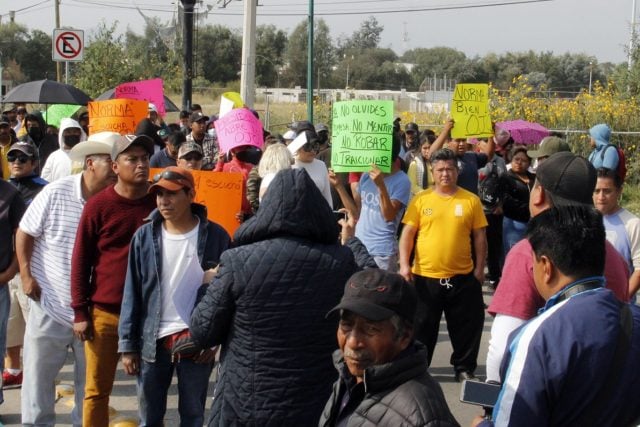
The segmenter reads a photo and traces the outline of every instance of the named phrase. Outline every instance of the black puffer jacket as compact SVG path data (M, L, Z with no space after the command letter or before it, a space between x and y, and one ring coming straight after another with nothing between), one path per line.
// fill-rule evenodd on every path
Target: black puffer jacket
M340 301L347 278L357 270L351 250L337 243L339 230L328 205L305 170L287 170L279 173L270 185L255 216L243 224L233 236L238 247L223 252L218 274L193 312L190 329L196 342L203 346L222 344L220 378L215 390L210 426L309 426L317 423L336 376L331 361L331 355L336 346L337 321L325 319L326 313Z
M347 427L416 427L420 426L439 427L448 427L459 426L449 409L440 386L427 372L427 349L421 342L414 342L414 351L389 363L366 369L364 378L365 388L365 397L348 420ZM335 425L340 404L338 400L346 386L344 379L349 374L343 360L341 350L334 352L334 364L340 375L340 379L335 383L331 397L327 403L319 423L319 427L327 427Z

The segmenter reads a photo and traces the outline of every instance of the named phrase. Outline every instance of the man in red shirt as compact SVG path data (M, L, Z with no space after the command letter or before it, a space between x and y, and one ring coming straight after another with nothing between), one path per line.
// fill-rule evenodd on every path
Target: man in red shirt
M495 317L492 327L487 358L487 380L500 382L500 367L510 333L536 315L546 302L537 291L533 278L533 250L528 240L524 238L512 248L506 258L500 283L488 308L488 312ZM596 183L596 171L586 159L566 151L553 154L538 166L536 182L531 192L529 203L530 212L532 217L554 206L565 206L580 205L593 206L592 194ZM612 290L618 299L623 302L628 302L628 271L623 260L612 245L606 243L606 258L605 267L606 287Z
M85 342L86 370L85 397L83 407L83 425L95 427L109 427L108 405L119 357L118 350L118 324L128 260L129 245L134 233L155 206L153 195L148 195L149 159L153 151L153 140L147 136L126 135L116 142L112 153L113 169L118 177L117 183L107 188L89 200L82 213L72 257L71 280L72 307L74 311L74 335Z

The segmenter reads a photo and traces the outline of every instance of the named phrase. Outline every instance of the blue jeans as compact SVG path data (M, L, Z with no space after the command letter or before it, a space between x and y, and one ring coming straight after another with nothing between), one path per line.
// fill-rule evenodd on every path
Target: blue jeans
M503 219L503 240L504 256L506 256L510 249L518 242L524 238L526 233L527 223L523 222L516 221L505 216Z
M164 348L162 339L157 341L156 362L141 361L141 368L137 383L139 406L140 427L162 426L167 404L167 393L172 380L174 368L177 372L178 384L178 408L180 419L180 427L202 427L204 423L204 417L206 398L210 376L213 368L213 363L205 364L196 363L191 359L181 359L173 362L170 352Z
M8 284L0 284L0 348L2 348L3 354L2 360L0 363L0 372L4 372L4 351L6 347L7 331L7 326L10 308L10 296ZM4 402L2 387L2 380L0 377L0 404Z

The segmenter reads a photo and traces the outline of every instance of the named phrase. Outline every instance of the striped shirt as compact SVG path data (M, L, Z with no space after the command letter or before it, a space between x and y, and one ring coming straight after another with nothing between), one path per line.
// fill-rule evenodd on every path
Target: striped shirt
M64 177L44 187L42 191L37 195L29 206L20 223L19 228L27 234L35 238L31 263L31 271L41 289L41 305L44 311L56 321L64 325L73 326L73 311L71 307L70 278L72 253L79 221L85 202L82 196L81 183L83 174Z

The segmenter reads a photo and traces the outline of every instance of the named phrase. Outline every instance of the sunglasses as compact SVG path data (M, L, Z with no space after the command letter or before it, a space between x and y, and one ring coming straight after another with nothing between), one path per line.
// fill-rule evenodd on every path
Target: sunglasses
M316 151L317 145L317 144L310 143L306 143L300 148L304 151L307 152L311 152Z
M23 163L23 164L28 162L31 158L25 155L18 155L10 154L8 155L7 156L7 161L10 163L16 162Z
M172 171L167 170L157 174L153 178L153 182L154 184L158 182L163 179L180 183L185 186L192 187L191 183L186 177L179 173Z

